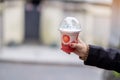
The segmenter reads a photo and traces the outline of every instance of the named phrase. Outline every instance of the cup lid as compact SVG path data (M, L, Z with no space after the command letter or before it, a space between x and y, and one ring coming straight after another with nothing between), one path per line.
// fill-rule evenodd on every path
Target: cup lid
M74 17L66 17L61 23L59 29L61 31L75 31L73 32L77 31L81 31L81 27L78 20Z

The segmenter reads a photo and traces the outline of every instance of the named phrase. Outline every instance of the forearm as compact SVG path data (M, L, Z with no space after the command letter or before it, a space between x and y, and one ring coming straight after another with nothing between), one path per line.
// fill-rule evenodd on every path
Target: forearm
M106 50L101 47L90 45L89 47L89 51L88 56L86 60L85 62L84 60L84 64L94 66L96 66L100 68L111 70L115 70L119 72L120 72L120 51L111 49L108 49Z

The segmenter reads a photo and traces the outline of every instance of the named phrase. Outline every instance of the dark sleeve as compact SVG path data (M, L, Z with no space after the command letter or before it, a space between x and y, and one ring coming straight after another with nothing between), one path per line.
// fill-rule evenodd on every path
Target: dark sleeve
M120 50L112 49L103 49L102 47L90 45L89 49L89 53L88 57L86 61L84 61L84 64L94 66L105 69L110 70L114 70L120 73Z

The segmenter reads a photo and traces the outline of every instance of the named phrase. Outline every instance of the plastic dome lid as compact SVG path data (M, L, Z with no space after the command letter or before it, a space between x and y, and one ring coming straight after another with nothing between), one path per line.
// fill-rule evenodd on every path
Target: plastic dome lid
M81 27L78 20L74 17L66 17L62 22L60 25L59 30L62 31L70 31L75 32L78 31L76 32L81 31Z

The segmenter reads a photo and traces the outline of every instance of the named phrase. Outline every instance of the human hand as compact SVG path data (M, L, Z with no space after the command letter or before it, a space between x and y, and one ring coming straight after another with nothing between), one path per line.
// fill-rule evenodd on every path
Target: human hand
M85 61L87 59L89 50L89 46L84 42L82 40L78 40L78 43L71 43L69 44L71 48L75 48L74 53L79 56L79 58Z

